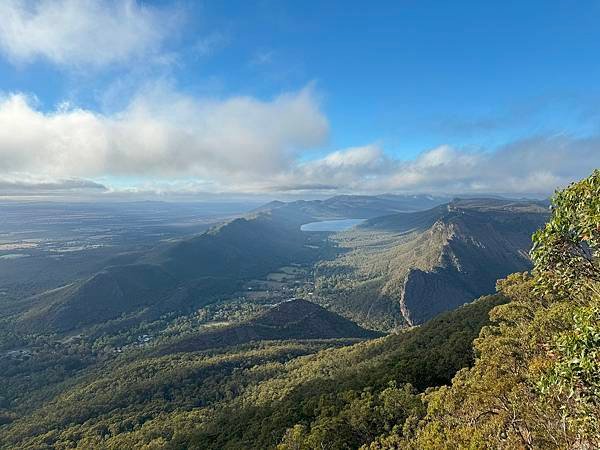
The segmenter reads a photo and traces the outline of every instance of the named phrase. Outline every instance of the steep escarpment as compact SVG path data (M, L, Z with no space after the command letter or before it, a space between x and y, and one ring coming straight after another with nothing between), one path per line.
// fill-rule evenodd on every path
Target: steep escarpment
M471 205L458 202L450 205L449 213L438 222L437 226L445 228L448 239L441 249L438 263L429 270L417 268L411 269L405 279L400 301L404 316L409 324L421 323L442 311L454 308L479 296L493 291L497 280L513 272L518 272L530 269L531 265L528 253L531 246L530 235L541 226L547 215L542 211L517 212L509 209L492 209L482 210Z
M337 260L320 264L318 275L319 301L337 311L365 325L382 329L421 323L441 312L452 309L477 297L493 292L496 280L516 271L528 270L531 265L528 255L531 243L530 235L544 223L548 215L544 203L491 199L467 199L454 201L427 211L397 214L371 219L355 229L337 236L336 241L344 252Z

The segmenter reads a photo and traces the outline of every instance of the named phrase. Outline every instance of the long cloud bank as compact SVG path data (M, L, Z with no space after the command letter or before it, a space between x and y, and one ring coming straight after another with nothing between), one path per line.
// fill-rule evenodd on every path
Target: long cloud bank
M464 150L443 145L423 152L413 160L401 160L387 153L379 145L370 145L331 152L323 157L306 161L303 152L320 148L327 142L329 125L314 89L310 86L296 92L288 92L269 100L261 100L251 97L234 97L223 99L198 99L175 91L159 84L146 87L120 112L108 115L64 105L50 112L41 110L31 98L19 93L0 97L0 192L17 189L21 179L24 191L30 192L37 186L47 189L65 185L68 191L79 188L102 192L93 185L99 180L109 190L124 189L134 192L143 185L144 191L159 190L197 192L376 192L391 191L445 193L550 193L557 187L584 176L600 164L600 136L578 137L562 135L532 137L486 152ZM129 185L123 182L111 186L111 181L129 178L139 180Z
M414 159L409 161L396 159L388 155L378 146L358 147L332 153L321 159L298 165L279 180L300 190L304 183L326 183L335 190L427 192L434 193L496 193L519 194L547 194L562 186L587 175L595 168L600 167L600 136L578 137L566 135L532 137L516 141L492 151L469 151L444 145L424 151Z
M58 177L137 176L171 177L188 176L246 181L248 177L265 176L285 170L302 150L322 144L328 136L328 122L320 110L318 100L310 86L297 92L283 94L269 101L262 101L249 97L235 97L222 100L209 100L201 101L158 87L150 87L136 96L125 110L109 116L82 109L63 108L50 112L43 112L35 108L34 103L22 94L9 95L0 101L0 173L28 172Z

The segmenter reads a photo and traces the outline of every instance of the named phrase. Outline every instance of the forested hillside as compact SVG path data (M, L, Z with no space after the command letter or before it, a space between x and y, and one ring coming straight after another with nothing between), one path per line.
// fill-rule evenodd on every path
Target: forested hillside
M429 392L422 397L428 412L411 428L398 429L379 438L367 447L371 449L408 448L420 449L427 448L444 449L467 448L596 449L600 446L600 171L596 170L590 177L557 193L553 199L552 217L544 227L535 233L532 257L535 264L532 274L515 274L498 283L499 290L511 301L492 310L493 326L484 328L475 343L478 357L473 368L460 371L450 386Z
M498 292L508 301L489 312L492 324L483 328L474 345L477 356L473 367L460 370L449 385L421 393L416 401L406 392L385 391L387 395L377 399L367 395L361 408L349 415L351 425L346 428L343 421L334 422L328 427L320 427L317 422L301 421L287 431L278 449L357 448L356 443L338 442L353 431L363 432L389 411L386 407L393 403L392 411L396 414L392 423L380 422L376 427L381 435L362 445L361 449L484 449L491 448L514 449L594 449L600 446L600 270L600 171L596 171L588 178L554 195L551 221L534 234L532 256L534 267L531 273L518 273L498 282Z
M244 282L255 277L263 276L285 264L316 261L321 255L319 246L308 246L310 237L300 231L300 223L311 219L285 216L265 212L245 218L239 218L213 228L199 236L163 245L138 257L130 264L109 266L91 277L22 301L21 308L11 313L11 321L18 323L18 329L33 332L70 332L108 322L111 330L126 328L144 321L155 320L163 314L173 312L185 313L238 291Z
M266 342L214 351L191 351L168 353L178 349L171 346L124 354L115 359L95 362L68 381L55 386L39 387L33 398L21 398L17 390L21 381L17 368L3 378L2 389L15 405L4 417L0 441L5 449L78 448L82 449L165 448L229 449L250 448L263 449L276 447L288 430L298 424L315 445L322 443L329 448L354 448L373 439L382 431L404 421L413 412L420 414L424 411L417 394L428 387L448 383L457 370L472 363L474 356L470 343L487 320L489 309L505 300L500 296L491 296L435 319L419 328L350 346L349 340Z
M300 299L293 299L275 306L259 316L234 325L221 327L177 340L171 344L160 349L161 353L189 352L215 348L239 345L253 341L270 340L354 338L373 338L382 334L364 329L352 322L313 303Z

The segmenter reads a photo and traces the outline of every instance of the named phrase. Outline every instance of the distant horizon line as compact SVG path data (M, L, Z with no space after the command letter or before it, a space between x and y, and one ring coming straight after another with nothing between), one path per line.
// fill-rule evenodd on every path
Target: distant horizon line
M291 194L277 195L266 195L254 193L241 194L209 193L198 194L198 198L191 194L182 195L174 194L161 195L143 194L138 194L107 196L98 195L88 196L61 194L52 194L46 193L37 195L23 194L16 194L0 195L0 203L95 203L99 204L122 203L161 203L182 204L205 203L232 203L265 204L278 201L288 203L299 201L323 201L339 197L364 197L379 198L389 196L409 198L414 198L418 197L436 199L444 199L450 201L455 199L486 198L495 198L511 200L548 200L553 194L531 193L498 193L494 192L486 193L453 193L445 194L421 192L417 193L405 193L383 192L370 194L362 193L343 193L331 195L295 195Z

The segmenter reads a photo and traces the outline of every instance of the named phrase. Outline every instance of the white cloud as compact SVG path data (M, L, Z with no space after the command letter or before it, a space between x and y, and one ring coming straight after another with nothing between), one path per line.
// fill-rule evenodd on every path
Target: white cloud
M385 157L381 149L373 144L368 146L351 148L341 151L336 151L328 155L316 164L310 163L306 165L306 169L315 168L326 168L330 170L351 170L369 168L371 169L380 167L382 163L385 163Z
M13 94L0 99L0 174L23 172L56 177L147 176L162 178L191 176L209 178L229 185L278 173L287 169L301 150L322 144L327 137L328 124L320 109L314 90L310 87L295 92L283 94L267 102L250 97L234 97L223 100L200 100L176 92L158 83L143 89L123 111L110 116L63 105L53 112L42 112L23 94Z
M10 176L4 176L0 175L0 194L5 195L53 194L52 195L68 194L73 192L77 193L90 192L104 192L108 190L104 185L90 180L75 178L56 179L33 176L29 174L23 173Z
M334 152L320 159L297 165L273 178L269 188L276 190L283 186L290 190L317 189L334 191L383 192L423 192L453 194L484 193L528 194L547 194L562 186L587 175L595 168L600 167L600 136L580 138L561 135L557 136L542 136L516 142L493 151L477 152L463 150L444 145L423 152L414 159L407 161L391 157L377 146L373 145Z
M355 147L333 152L320 159L310 161L293 166L288 171L277 174L271 183L272 188L276 189L280 186L287 186L290 190L327 188L336 189L368 189L369 178L375 176L379 179L386 177L388 173L390 158L385 155L381 148L376 145L368 145L361 147Z
M167 35L171 32L178 13L173 11L161 10L143 5L133 0L3 0L0 4L0 50L14 63L28 63L38 59L44 59L61 66L93 66L98 67L127 61L132 58L155 52Z

